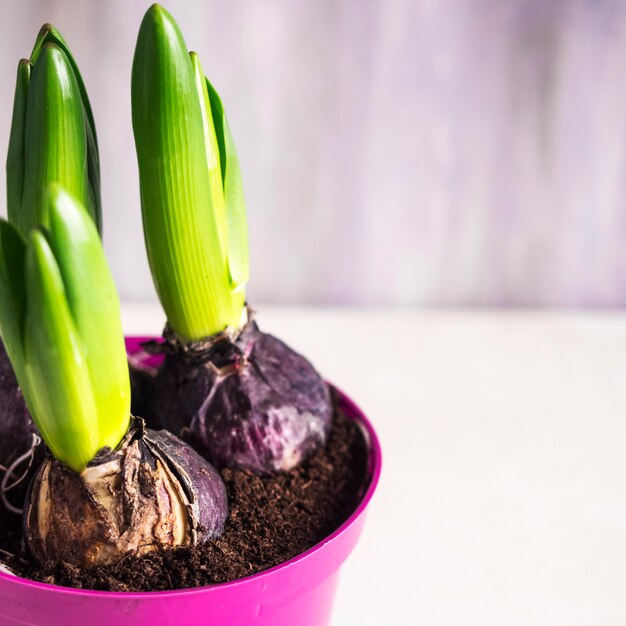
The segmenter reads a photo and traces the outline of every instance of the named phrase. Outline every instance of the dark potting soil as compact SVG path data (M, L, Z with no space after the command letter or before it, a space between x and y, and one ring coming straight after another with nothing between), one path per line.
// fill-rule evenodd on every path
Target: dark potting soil
M25 558L21 550L21 519L17 516L0 511L0 558L18 575L47 583L80 588L119 591L153 591L192 587L233 580L253 574L283 562L310 548L338 527L355 509L367 486L367 449L359 426L340 411L336 411L329 439L325 448L316 452L306 463L291 471L262 478L245 471L223 470L222 474L228 493L230 512L224 534L216 541L203 546L155 552L139 557L128 557L118 564L81 569L61 562L41 567Z

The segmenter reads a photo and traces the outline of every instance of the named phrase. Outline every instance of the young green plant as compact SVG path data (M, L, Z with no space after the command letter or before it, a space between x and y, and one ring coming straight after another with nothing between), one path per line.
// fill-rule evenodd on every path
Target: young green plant
M10 222L0 221L0 297L5 306L0 308L0 332L32 417L52 455L39 468L31 485L24 512L27 544L39 561L62 560L79 565L112 562L127 554L207 540L221 533L227 512L225 490L216 471L190 448L167 433L155 433L144 429L141 420L131 420L129 375L120 318L119 301L95 224L79 202L56 184L46 192L46 225L32 229L26 240ZM201 510L198 503L202 497L210 504Z
M148 9L140 27L132 70L132 116L139 168L144 235L153 279L168 321L166 356L151 392L150 410L156 423L187 436L214 464L248 469L261 473L290 469L326 440L331 420L330 394L326 385L308 361L274 337L260 332L246 309L245 286L249 275L247 222L239 162L220 96L204 76L197 54L189 53L179 28L170 14L157 4Z
M65 40L54 27L46 23L40 30L29 59L22 59L18 65L10 138L6 165L8 217L11 223L25 236L38 224L47 222L45 191L49 183L56 182L72 192L88 210L99 229L101 225L99 160L95 128L91 107L80 72ZM10 511L20 513L28 476L39 460L38 437L3 346L0 345L0 501Z
M245 299L244 286L248 276L247 235L244 204L236 153L218 96L214 90L208 86L196 55L188 53L178 27L164 9L155 5L149 11L142 24L135 55L132 83L133 121L139 165L145 240L155 285L172 330L184 341L199 340L229 328L238 329L241 325ZM228 158L228 176L224 169Z
M33 228L25 242L9 222L1 222L2 255L0 259L2 276L1 286L4 305L0 310L0 327L6 349L36 425L53 454L69 467L80 473L101 447L117 447L128 428L130 411L130 393L125 348L122 334L116 290L102 250L97 230L91 219L69 194L56 185L50 193L47 228Z

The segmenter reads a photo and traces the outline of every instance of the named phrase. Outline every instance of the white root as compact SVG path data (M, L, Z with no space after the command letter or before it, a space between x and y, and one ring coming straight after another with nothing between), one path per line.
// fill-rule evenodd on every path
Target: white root
M24 509L14 506L8 499L6 495L24 481L31 468L35 454L35 451L41 440L39 436L33 433L32 438L31 446L28 451L24 453L15 459L8 468L4 468L4 473L0 485L0 500L6 509L15 514L21 515ZM16 475L19 468L27 460L27 465L20 475L11 482L11 479Z

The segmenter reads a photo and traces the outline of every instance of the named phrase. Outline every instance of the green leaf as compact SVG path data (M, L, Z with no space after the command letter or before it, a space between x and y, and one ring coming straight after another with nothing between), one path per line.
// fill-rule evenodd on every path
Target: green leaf
M119 301L95 225L84 208L58 185L51 185L47 194L49 228L39 227L31 231L27 245L18 230L10 223L0 219L0 331L31 414L53 455L79 473L102 447L115 448L128 430L130 418L130 381L120 318Z
M26 399L37 427L55 457L79 473L95 455L98 450L98 415L91 387L90 373L84 349L69 309L61 275L52 251L42 230L38 229L32 231L28 241L26 260L26 291L28 304L26 313L24 345L26 380L19 383L27 390Z
M227 211L228 255L229 269L232 287L242 289L249 279L249 253L246 208L239 162L234 143L227 120L224 118L226 162L224 189Z
M95 127L91 107L79 69L64 39L56 29L46 23L39 32L31 57L31 64L27 61L20 62L14 105L12 126L7 161L7 198L9 219L26 235L31 228L47 220L43 208L45 204L45 189L50 182L58 182L71 191L89 211L99 231L101 231L101 208L99 158Z
M95 224L99 234L102 233L101 185L100 180L100 167L98 146L95 132L95 128L92 123L86 128L88 183L89 187L88 191L89 197L89 201L87 205L89 213Z
M200 105L207 165L209 186L212 199L212 205L218 230L221 253L224 254L226 249L227 229L222 180L222 169L219 148L213 121L211 105L207 88L207 83L198 56L195 52L191 52L190 56L194 73L194 77L198 100Z
M49 241L61 275L69 308L78 334L81 340L90 375L92 388L98 413L98 442L100 447L107 446L115 448L128 429L130 413L130 388L127 359L121 323L119 300L111 272L107 263L95 225L84 209L57 184L50 189L49 228Z
M144 232L149 261L156 289L171 326L180 337L186 340L198 339L218 333L228 326L237 327L240 322L242 304L240 296L233 296L225 250L220 234L224 228L211 190L204 115L208 109L199 94L194 68L181 33L173 18L160 6L154 5L147 11L140 28L132 69L132 117L139 168Z
M49 24L44 24L40 30L31 55L31 61L35 63L43 47L48 43L53 43L64 52L73 70L79 89L86 119L87 160L89 192L89 202L84 206L88 207L99 232L102 232L100 177L100 170L98 144L94 119L91 106L82 76L67 43L58 30Z
M29 60L21 59L18 65L15 93L6 167L7 205L8 216L11 221L18 219L21 205L24 177L24 142L26 109L31 70L31 66Z
M224 128L225 115L221 98L209 80L205 76L205 84L209 100L216 139L220 155L220 159L222 178L222 185L224 185L225 174L226 170L226 156Z
M0 220L0 333L3 339L7 353L16 370L21 368L23 364L23 349L22 332L25 310L25 277L24 272L26 248L25 241L17 229L5 220Z
M220 96L208 80L206 81L220 154L227 223L227 249L228 265L232 288L242 290L249 278L249 253L246 208L239 162L235 146L227 119L223 107Z
M50 24L46 23L42 27L39 32L31 54L31 62L35 63L43 47L48 43L53 43L64 52L72 68L78 84L87 119L97 151L97 142L94 119L86 88L80 72L67 43L59 31Z
M36 224L47 224L46 201L47 185L51 182L58 182L85 204L89 201L88 192L87 146L82 102L76 78L64 52L54 44L48 43L43 47L32 70L26 114L25 137L25 174L21 209L13 221L24 234Z

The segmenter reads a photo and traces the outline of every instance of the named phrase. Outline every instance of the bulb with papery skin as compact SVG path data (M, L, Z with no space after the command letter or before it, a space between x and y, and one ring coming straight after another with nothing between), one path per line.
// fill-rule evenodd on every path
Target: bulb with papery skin
M154 381L151 412L157 423L186 439L218 468L227 467L246 469L259 474L290 470L304 460L318 447L325 443L330 428L332 413L329 388L309 362L278 339L260 331L254 321L250 321L235 339L226 335L208 342L182 346L170 343L171 348Z
M120 560L127 554L140 555L154 550L203 544L217 537L222 533L228 513L226 490L220 475L208 462L169 432L144 429L142 420L137 420L116 451L103 450L79 475L51 457L43 463L33 481L25 504L24 519L26 543L38 562L61 561L79 566L89 566L113 563Z

